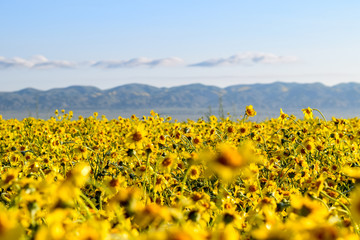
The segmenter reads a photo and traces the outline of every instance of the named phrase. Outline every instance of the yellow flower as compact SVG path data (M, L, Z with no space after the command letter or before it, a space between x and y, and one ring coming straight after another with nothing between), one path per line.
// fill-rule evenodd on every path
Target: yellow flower
M282 122L283 122L289 117L288 114L285 114L280 107L280 115L278 119Z
M210 158L210 161L207 161L209 165L210 169L223 179L227 181L232 179L235 175L239 173L239 170L243 168L247 163L248 159L241 154L236 148L228 144L222 143L217 148L217 153L213 154L208 154L204 153L202 157L199 158Z
M146 132L144 124L139 124L130 132L126 135L126 137L125 141L128 148L135 149L137 148L142 150L143 146L142 142L143 143L147 135L147 130Z
M216 123L218 120L216 116L213 115L209 117L210 122Z
M304 118L307 119L313 119L313 109L312 109L309 107L305 109L302 109L303 115L304 113Z
M174 154L170 154L161 159L159 168L166 170L168 173L173 167L174 165L175 167L177 160L177 156Z
M163 175L157 175L155 182L155 185L153 187L155 192L163 191L167 186L168 185L168 181L165 179Z
M194 145L195 146L200 145L202 142L203 141L201 137L199 136L197 136L193 138L192 142Z
M152 203L147 205L141 210L136 212L134 219L134 221L140 228L147 227L150 225L150 224L154 226L158 226L161 222L169 217L167 209L156 204Z
M6 210L6 209L1 203L0 208L0 239L6 240L21 239L21 235L23 234L23 231L19 225L16 217L15 212Z
M356 188L351 194L350 198L351 200L351 206L350 211L351 209L351 214L354 219L357 223L358 224L360 224L360 188Z
M315 220L324 219L329 215L329 211L328 210L323 204L318 201L314 200L312 200L308 197L296 196L295 195L291 197L291 205L293 208L294 213L302 217L306 217L306 218Z
M212 239L230 240L236 240L241 239L238 232L229 224L224 227L220 228L222 229L216 229L218 230L214 231L214 238Z
M347 166L343 168L342 171L344 174L352 178L359 179L360 179L360 168L358 167L351 167Z
M76 156L84 159L87 159L88 154L88 150L87 147L83 146L79 146L76 148L75 149Z
M246 109L245 114L249 117L254 117L257 113L253 108L253 106L251 105L247 106L246 105Z
M158 114L154 112L156 111L152 110L150 112L151 117L152 115L153 117L157 115Z
M255 239L262 240L266 240L275 239L280 240L299 239L294 236L295 232L288 228L284 225L280 223L279 223L274 226L264 225L259 228L252 231L252 235Z
M198 166L192 165L189 170L189 177L190 179L195 180L199 178L200 176L200 172L201 174L200 168Z
M2 187L5 187L5 185L9 185L13 183L13 182L18 180L19 169L13 168L11 168L6 174L2 175Z
M233 168L238 168L244 165L244 160L237 150L230 146L225 144L220 146L219 145L219 150L220 150L216 157L215 161L219 164L226 167Z
M82 162L74 167L71 171L69 176L67 180L71 182L74 186L79 187L80 187L83 185L84 185L88 178L88 176L91 170L91 167L86 163Z

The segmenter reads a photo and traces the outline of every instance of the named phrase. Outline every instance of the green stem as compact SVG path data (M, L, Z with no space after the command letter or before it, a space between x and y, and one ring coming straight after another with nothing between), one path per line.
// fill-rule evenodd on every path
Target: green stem
M327 121L325 117L320 110L313 108L313 112L314 110L317 111L319 114L320 112L320 114L326 123L326 121Z
M196 150L196 149L189 139L185 136L183 134L182 138L184 142L185 139L185 143L186 141L189 145L190 146L192 147L195 152Z
M152 191L153 189L153 201L155 201L155 198L156 194L155 189L157 178L157 171L158 161L156 161L154 172L153 188Z
M351 212L348 207L337 199L333 198L327 194L323 191L319 192L326 197L342 206L344 209L348 214L349 218L350 218L352 223L354 227L355 232L359 235L360 235L358 227L353 218Z
M350 205L350 200L341 192L333 188L329 187L326 186L325 189L328 189L335 192L339 194L346 199L346 200Z
M139 164L140 167L141 165L141 161L137 155L135 151L134 153L134 157L135 156Z
M184 177L181 183L181 197L183 195L184 187L186 183L188 174L190 170L190 168L189 166L185 173Z
M102 198L100 194L99 201L99 206L100 210L103 210L102 202Z
M39 172L40 172L43 179L47 178L46 177L44 173L41 168L39 168Z
M93 210L97 211L98 210L91 200L84 194L81 192L80 191L80 195L86 202L87 203L88 203Z

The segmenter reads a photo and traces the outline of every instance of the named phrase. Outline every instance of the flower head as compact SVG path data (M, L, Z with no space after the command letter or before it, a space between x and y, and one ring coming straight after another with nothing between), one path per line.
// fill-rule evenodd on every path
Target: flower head
M289 115L284 113L280 107L280 115L278 119L279 120L282 122L284 122L289 116Z
M247 106L246 105L246 109L245 112L246 116L250 117L254 117L257 113L253 108L253 106L251 105Z
M312 109L309 107L305 109L302 109L303 115L304 113L304 118L307 119L313 119L313 109Z

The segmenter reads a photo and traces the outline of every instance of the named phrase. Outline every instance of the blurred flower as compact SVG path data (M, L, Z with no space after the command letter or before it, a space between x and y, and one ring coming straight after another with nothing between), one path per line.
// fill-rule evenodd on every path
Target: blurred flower
M307 119L313 119L313 109L312 109L309 107L305 109L302 109L303 115L304 113L304 118Z
M253 108L253 106L251 105L247 106L246 105L246 109L245 112L246 116L250 117L254 117L257 113Z

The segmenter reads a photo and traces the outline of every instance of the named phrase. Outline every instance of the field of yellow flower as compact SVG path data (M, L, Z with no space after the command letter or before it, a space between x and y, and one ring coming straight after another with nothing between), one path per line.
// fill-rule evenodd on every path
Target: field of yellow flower
M248 106L241 120L221 119L212 116L207 120L181 122L160 116L152 111L148 117L136 117L108 120L105 116L99 117L97 113L87 118L72 119L72 112L55 112L55 116L48 120L28 118L21 121L0 119L0 239L33 239L37 240L54 239L166 239L170 240L237 239L358 239L360 230L360 191L357 186L360 179L360 162L360 119L339 119L325 120L320 111L311 108L303 109L304 117L303 121L281 111L279 118L253 123L250 117L257 115L252 106ZM313 116L316 111L321 118Z

